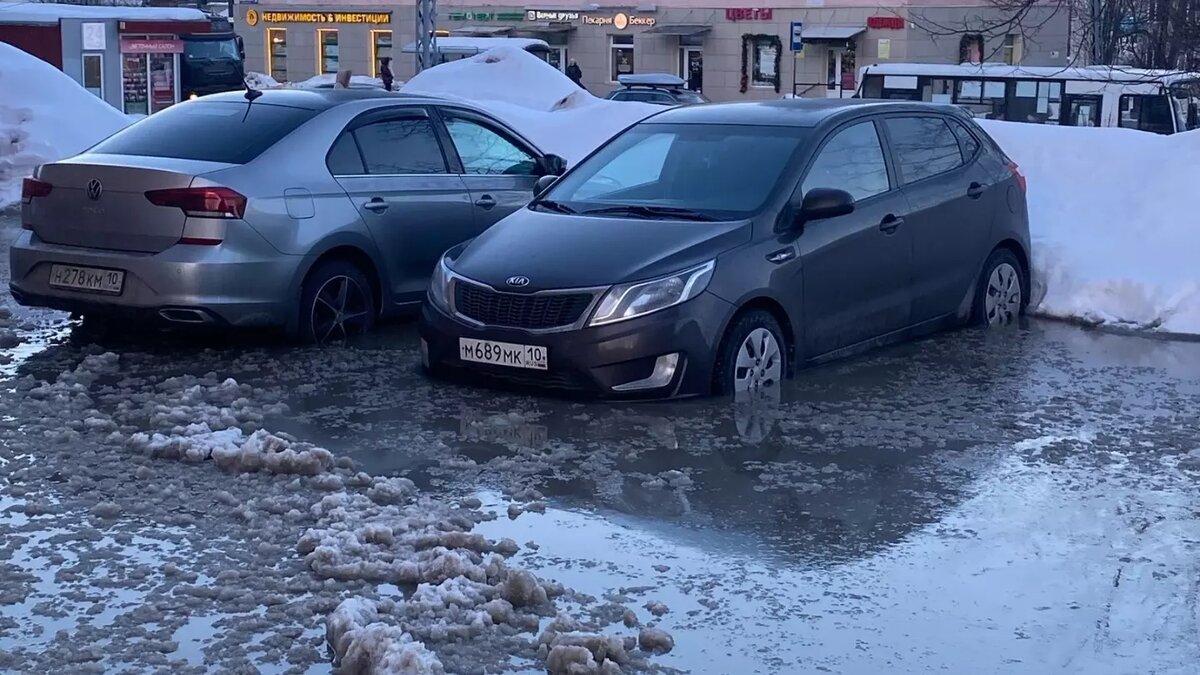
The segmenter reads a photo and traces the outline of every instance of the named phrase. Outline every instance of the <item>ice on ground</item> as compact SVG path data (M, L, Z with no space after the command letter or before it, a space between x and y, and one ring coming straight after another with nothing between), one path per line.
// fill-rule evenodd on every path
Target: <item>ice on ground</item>
M361 598L352 598L342 602L327 620L327 638L334 651L336 664L340 672L345 674L396 675L440 675L445 672L441 662L422 644L400 628L379 622L379 613L374 602Z
M0 208L16 203L20 199L21 182L37 165L77 154L131 123L128 117L82 87L56 67L11 45L0 42L0 118Z
M1195 252L1200 250L1200 227L1196 226L1192 196L1200 179L1200 131L1166 136L1124 129L1064 127L993 121L980 121L1020 167L1027 179L1035 281L1035 311L1044 315L1179 333L1200 334L1200 267L1194 263Z
M646 103L610 101L596 97L581 89L560 72L537 57L519 48L506 46L492 49L481 54L436 66L417 75L401 88L402 93L423 94L461 100L481 105L531 140L546 152L558 154L571 163L577 162L618 132L664 108Z

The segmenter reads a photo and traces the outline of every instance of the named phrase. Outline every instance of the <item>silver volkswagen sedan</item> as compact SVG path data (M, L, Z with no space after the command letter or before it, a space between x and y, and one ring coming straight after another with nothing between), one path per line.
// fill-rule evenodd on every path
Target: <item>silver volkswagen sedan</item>
M292 337L319 343L367 331L382 316L420 306L433 267L447 248L470 238L529 201L537 177L562 173L564 160L548 154L492 116L468 104L364 90L253 90L220 94L186 102L142 120L75 157L43 165L22 185L22 232L11 248L11 293L20 304L55 308L88 315L129 315L175 324L284 327Z

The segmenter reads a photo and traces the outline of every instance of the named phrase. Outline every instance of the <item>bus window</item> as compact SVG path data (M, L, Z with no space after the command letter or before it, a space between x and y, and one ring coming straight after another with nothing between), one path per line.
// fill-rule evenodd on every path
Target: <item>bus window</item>
M1122 95L1119 100L1119 127L1128 128L1162 134L1170 134L1174 132L1174 123L1173 114L1169 99L1166 95Z
M977 117L983 117L987 119L1006 119L1005 83L1002 81L958 80L954 103L968 109Z
M1066 114L1063 124L1068 126L1095 127L1101 126L1101 97L1093 95L1067 95L1063 97L1066 110Z
M1191 81L1176 84L1171 87L1171 93L1174 100L1175 114L1177 122L1177 131L1200 129L1200 81Z
M892 76L868 75L863 79L862 92L862 97L869 99L880 99L918 101L922 100L920 96L920 91L917 87L917 76Z
M862 86L862 97L869 99L880 99L884 96L882 92L883 86L883 76L879 75L868 75L863 79Z

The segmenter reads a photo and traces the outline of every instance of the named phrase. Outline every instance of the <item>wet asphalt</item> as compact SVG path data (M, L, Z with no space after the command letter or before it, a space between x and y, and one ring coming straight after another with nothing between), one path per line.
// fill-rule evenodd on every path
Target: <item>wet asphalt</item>
M268 335L186 335L85 327L57 313L14 309L25 339L8 353L3 377L50 377L100 349L130 357L133 378L207 373L285 389L288 412L270 417L266 425L350 457L370 475L406 475L424 490L453 499L473 494L505 516L479 526L485 535L532 543L515 557L522 565L588 594L636 606L653 601L667 606L661 625L674 635L676 647L656 663L695 673L1196 673L1200 647L1200 344L1105 333L1037 319L1001 333L961 330L805 371L785 388L780 402L747 406L723 400L636 404L579 402L431 381L420 374L413 322L394 321L360 343L322 350L284 346ZM533 504L516 496L531 489L544 497Z

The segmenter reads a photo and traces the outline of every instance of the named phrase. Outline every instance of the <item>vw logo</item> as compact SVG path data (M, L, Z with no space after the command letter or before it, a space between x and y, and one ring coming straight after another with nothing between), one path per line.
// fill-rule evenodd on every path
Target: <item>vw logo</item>
M515 287L524 287L529 285L530 279L525 276L518 275L516 276L512 276L506 279L506 284Z
M102 194L103 190L102 183L97 179L93 179L88 182L86 189L88 198L92 200L98 200Z

